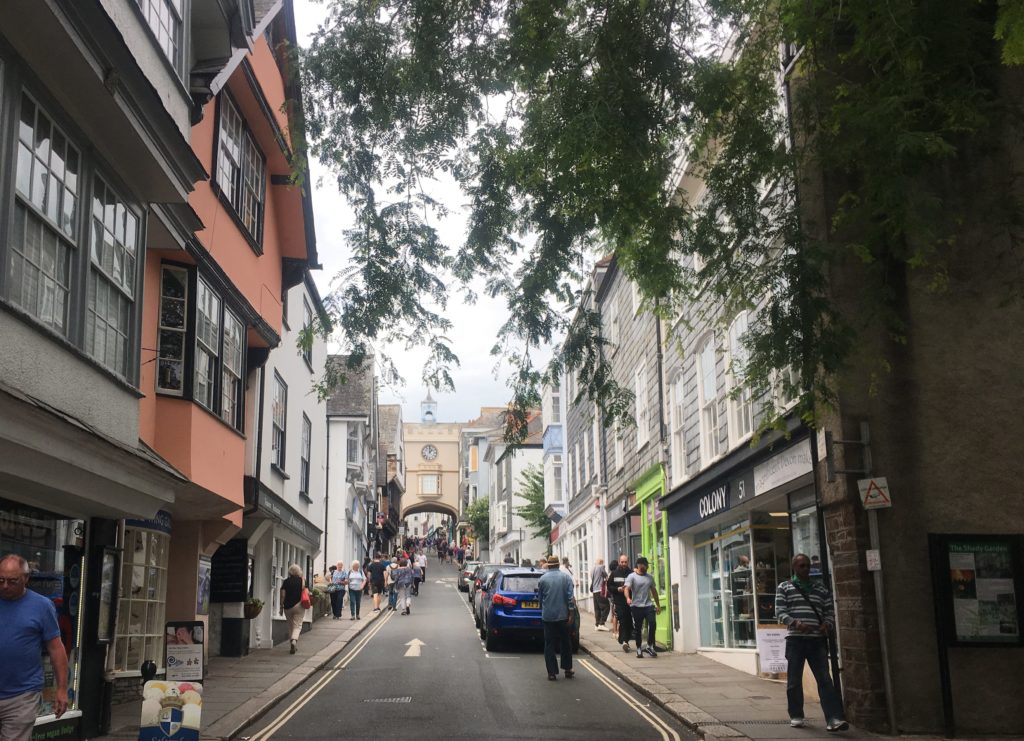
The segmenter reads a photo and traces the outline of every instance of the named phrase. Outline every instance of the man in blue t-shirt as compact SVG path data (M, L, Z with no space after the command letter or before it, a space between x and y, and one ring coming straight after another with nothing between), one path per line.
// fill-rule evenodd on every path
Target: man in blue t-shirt
M44 647L49 655L57 685L54 713L58 718L66 712L68 701L68 660L61 640L55 607L48 598L27 589L30 569L24 558L12 554L0 558L0 625L4 626L4 640L0 642L0 737L12 741L27 741L31 736L40 703L44 680L41 654Z

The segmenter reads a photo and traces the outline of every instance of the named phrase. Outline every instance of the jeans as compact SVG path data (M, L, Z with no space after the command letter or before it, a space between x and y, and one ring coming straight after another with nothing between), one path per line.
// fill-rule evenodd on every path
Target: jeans
M343 587L336 591L330 592L329 594L332 610L333 618L339 618L343 611L343 604L345 591Z
M805 661L809 666L816 681L821 705L826 721L845 718L840 698L835 688L829 673L827 647L827 640L823 638L803 638L791 637L786 639L787 679L787 692L788 710L790 718L804 718L803 674Z
M398 597L398 588L395 584L391 584L389 588L388 599L388 607L391 609L395 609Z
M353 617L358 617L360 609L362 594L363 594L361 590L355 590L349 589L348 593L349 595L349 600L350 612Z
M618 626L618 641L620 644L629 642L633 634L633 623L632 614L629 606L624 602L620 603L616 602L615 607Z
M570 636L570 624L564 620L558 621L543 621L544 641L544 656L548 675L558 675L558 663L555 651L560 649L561 666L563 670L572 670L572 644Z
M642 606L644 607L631 606L630 609L632 617L634 629L634 638L638 649L642 647L643 624L646 619L647 625L647 645L654 646L655 642L656 622L656 609L654 605Z
M609 614L609 601L607 597L603 597L599 592L592 592L595 617L595 621L596 625L601 626L606 622Z
M411 585L407 584L403 584L395 587L395 593L396 603L401 606L403 610L410 609L411 605L410 591Z

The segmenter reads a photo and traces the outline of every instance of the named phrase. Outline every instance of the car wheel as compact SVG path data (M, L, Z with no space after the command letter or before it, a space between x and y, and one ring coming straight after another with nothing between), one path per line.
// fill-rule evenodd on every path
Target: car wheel
M478 627L478 632L481 640L487 640L487 634L486 629L482 622L481 623L478 619L477 623Z
M485 647L487 651L495 651L498 646L498 638L487 631L485 639Z

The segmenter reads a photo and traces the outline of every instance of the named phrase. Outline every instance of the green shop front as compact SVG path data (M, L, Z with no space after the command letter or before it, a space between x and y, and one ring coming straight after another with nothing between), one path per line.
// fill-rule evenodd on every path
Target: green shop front
M660 502L666 491L666 480L663 466L655 464L628 486L635 491L635 502L640 511L640 550L635 556L645 555L649 562L649 573L653 576L660 603L663 609L657 620L656 641L660 648L671 649L673 644L673 615L677 614L673 607L669 583L670 571L668 537L668 519L662 510Z

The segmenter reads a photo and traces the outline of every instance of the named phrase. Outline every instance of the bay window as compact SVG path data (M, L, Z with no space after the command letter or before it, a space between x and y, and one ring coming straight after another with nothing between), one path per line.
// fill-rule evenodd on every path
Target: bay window
M228 95L222 94L219 99L219 114L218 153L216 163L215 183L221 195L240 224L250 244L257 253L262 252L266 160L244 122L235 104Z

